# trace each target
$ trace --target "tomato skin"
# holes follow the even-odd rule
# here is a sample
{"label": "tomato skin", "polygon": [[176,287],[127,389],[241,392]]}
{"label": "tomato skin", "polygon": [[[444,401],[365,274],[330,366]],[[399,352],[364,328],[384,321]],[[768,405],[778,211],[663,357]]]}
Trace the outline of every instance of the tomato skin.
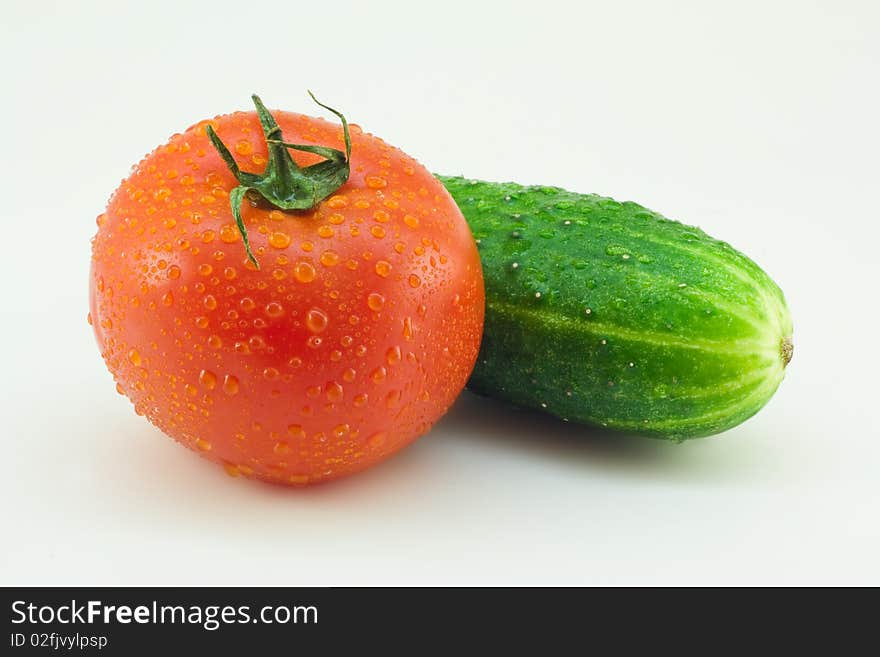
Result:
{"label": "tomato skin", "polygon": [[[249,263],[231,213],[227,194],[238,184],[206,137],[202,121],[147,156],[113,194],[93,242],[89,314],[101,352],[119,390],[133,401],[136,411],[180,443],[225,466],[227,472],[295,486],[324,481],[359,471],[389,456],[428,430],[459,395],[474,365],[482,330],[484,299],[480,259],[466,222],[445,189],[425,168],[400,151],[352,125],[351,176],[346,184],[311,211],[287,213],[245,201],[242,213],[260,270]],[[255,112],[239,112],[210,121],[244,171],[260,172],[266,166],[267,148]],[[342,127],[322,120],[287,112],[273,112],[287,141],[341,147]],[[312,154],[293,153],[301,167],[321,159]]]}

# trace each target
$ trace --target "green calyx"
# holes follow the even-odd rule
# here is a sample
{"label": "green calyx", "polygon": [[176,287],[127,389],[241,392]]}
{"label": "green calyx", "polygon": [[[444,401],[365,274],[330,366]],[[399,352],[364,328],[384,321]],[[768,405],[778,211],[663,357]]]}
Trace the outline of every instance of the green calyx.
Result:
{"label": "green calyx", "polygon": [[[229,194],[230,203],[234,219],[242,238],[248,258],[259,269],[259,264],[251,250],[248,235],[241,214],[241,205],[245,197],[261,199],[273,207],[285,211],[301,211],[310,209],[329,196],[345,183],[349,177],[351,145],[348,123],[340,112],[323,104],[309,91],[312,100],[320,106],[336,115],[342,122],[346,152],[323,146],[283,142],[282,130],[256,94],[252,96],[268,147],[268,162],[262,174],[258,174],[242,171],[229,150],[210,125],[206,126],[206,132],[212,143],[239,183]],[[291,157],[288,149],[316,154],[327,159],[301,169]]]}

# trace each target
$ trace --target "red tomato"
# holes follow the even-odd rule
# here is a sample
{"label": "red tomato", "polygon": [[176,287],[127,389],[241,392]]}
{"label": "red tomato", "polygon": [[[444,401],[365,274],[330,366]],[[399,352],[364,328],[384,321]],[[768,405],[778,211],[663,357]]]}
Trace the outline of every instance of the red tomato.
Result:
{"label": "red tomato", "polygon": [[[469,376],[479,349],[484,309],[483,281],[477,249],[462,215],[445,189],[425,168],[404,153],[352,125],[350,177],[337,191],[310,210],[282,211],[258,199],[244,199],[241,212],[259,268],[249,261],[231,210],[229,195],[238,183],[204,132],[211,125],[244,171],[262,172],[267,163],[267,146],[256,112],[239,112],[197,124],[145,157],[112,196],[93,243],[89,317],[103,356],[120,392],[132,400],[137,411],[178,442],[221,464],[228,473],[299,486],[351,474],[384,459],[428,430],[453,403]],[[274,112],[285,141],[342,148],[341,126],[299,114]],[[292,152],[301,168],[324,159],[312,153]]]}

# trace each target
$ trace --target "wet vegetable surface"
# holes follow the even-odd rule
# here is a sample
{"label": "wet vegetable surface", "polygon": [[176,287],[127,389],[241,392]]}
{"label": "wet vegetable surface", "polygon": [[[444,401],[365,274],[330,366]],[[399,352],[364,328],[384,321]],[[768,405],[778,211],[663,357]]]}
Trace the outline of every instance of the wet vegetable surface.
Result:
{"label": "wet vegetable surface", "polygon": [[487,310],[483,345],[469,388],[573,421],[675,439],[714,434],[740,423],[761,409],[777,389],[792,354],[792,326],[782,292],[759,266],[727,244],[709,237],[703,231],[668,219],[637,204],[549,187],[527,187],[510,183],[491,183],[455,177],[441,177],[469,222],[479,246],[486,284]]}
{"label": "wet vegetable surface", "polygon": [[[90,317],[101,352],[122,393],[131,399],[136,410],[173,438],[226,468],[228,473],[296,485],[337,478],[375,464],[425,432],[455,400],[470,373],[481,337],[484,298],[478,253],[467,225],[443,186],[412,158],[352,125],[350,162],[342,126],[299,114],[240,112],[197,124],[145,157],[112,196],[93,243]],[[267,145],[266,137],[309,145],[308,152],[279,144]],[[271,175],[274,166],[298,177],[295,186]],[[280,210],[275,201],[296,207]]]}

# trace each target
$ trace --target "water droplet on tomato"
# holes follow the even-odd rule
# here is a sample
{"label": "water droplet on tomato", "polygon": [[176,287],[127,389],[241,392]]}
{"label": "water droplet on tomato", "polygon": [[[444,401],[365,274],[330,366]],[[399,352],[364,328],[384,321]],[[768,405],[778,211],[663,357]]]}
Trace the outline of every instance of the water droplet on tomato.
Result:
{"label": "water droplet on tomato", "polygon": [[219,233],[220,239],[225,243],[234,243],[239,239],[240,235],[238,229],[232,224],[225,224],[220,228]]}
{"label": "water droplet on tomato", "polygon": [[323,252],[320,258],[320,263],[326,267],[331,267],[336,265],[339,261],[339,254],[332,250],[328,250]]}
{"label": "water droplet on tomato", "polygon": [[274,232],[270,234],[268,241],[271,246],[278,249],[283,249],[288,247],[291,242],[291,237],[287,233],[281,232]]}
{"label": "water droplet on tomato", "polygon": [[392,390],[387,394],[385,399],[386,407],[390,409],[395,407],[399,404],[401,397],[401,390]]}
{"label": "water droplet on tomato", "polygon": [[395,346],[388,349],[386,353],[386,362],[390,365],[394,365],[400,362],[402,357],[401,350],[399,346]]}
{"label": "water droplet on tomato", "polygon": [[296,280],[302,283],[307,283],[313,281],[315,277],[315,269],[310,263],[302,261],[297,263],[294,268],[294,276]]}
{"label": "water droplet on tomato", "polygon": [[372,310],[376,312],[381,311],[383,307],[385,302],[385,298],[382,294],[375,292],[368,294],[367,301],[368,307]]}
{"label": "water droplet on tomato", "polygon": [[236,395],[239,391],[239,382],[238,378],[233,375],[225,375],[224,378],[222,387],[224,392],[228,395]]}
{"label": "water droplet on tomato", "polygon": [[315,333],[319,333],[325,330],[329,321],[327,316],[321,309],[313,308],[306,314],[306,325],[309,330]]}
{"label": "water droplet on tomato", "polygon": [[216,384],[216,375],[212,372],[208,370],[201,370],[199,377],[199,382],[205,389],[211,390],[215,388]]}
{"label": "water droplet on tomato", "polygon": [[342,385],[334,381],[325,385],[325,394],[328,400],[335,403],[341,401],[344,395],[344,390]]}
{"label": "water droplet on tomato", "polygon": [[391,269],[391,265],[387,261],[381,260],[377,262],[376,261],[375,270],[378,275],[382,277],[387,277],[390,273]]}

